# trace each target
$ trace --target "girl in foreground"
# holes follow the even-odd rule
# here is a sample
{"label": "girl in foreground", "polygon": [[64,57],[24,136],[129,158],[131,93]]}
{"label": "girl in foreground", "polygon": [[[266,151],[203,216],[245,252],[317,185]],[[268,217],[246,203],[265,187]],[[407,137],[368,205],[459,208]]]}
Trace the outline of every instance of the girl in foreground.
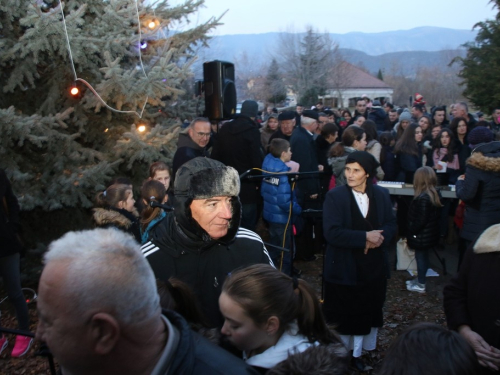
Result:
{"label": "girl in foreground", "polygon": [[243,356],[247,364],[263,371],[272,368],[279,363],[287,359],[290,354],[303,352],[309,348],[321,345],[331,346],[335,355],[344,357],[346,352],[338,337],[327,327],[321,310],[319,301],[311,287],[305,281],[290,277],[268,265],[258,264],[237,271],[228,276],[224,283],[219,301],[220,309],[225,319],[222,332],[234,346],[243,351]]}

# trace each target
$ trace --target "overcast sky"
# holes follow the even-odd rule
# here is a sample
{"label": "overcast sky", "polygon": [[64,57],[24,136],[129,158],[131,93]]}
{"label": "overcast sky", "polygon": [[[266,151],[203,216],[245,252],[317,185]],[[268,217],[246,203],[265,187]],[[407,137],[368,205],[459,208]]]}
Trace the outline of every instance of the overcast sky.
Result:
{"label": "overcast sky", "polygon": [[[217,16],[228,10],[222,20],[224,24],[217,29],[214,35],[239,34],[246,34],[288,31],[292,28],[296,32],[302,32],[307,25],[312,25],[321,32],[324,31],[332,33],[364,32],[371,33],[399,30],[406,30],[422,26],[434,26],[470,30],[475,23],[490,18],[494,18],[495,14],[488,0],[390,0],[379,1],[371,0],[248,0],[205,0],[205,8],[200,11],[197,19],[192,17],[191,21],[195,23],[206,20],[209,16]],[[171,0],[170,5],[176,5],[184,2],[180,0]]]}

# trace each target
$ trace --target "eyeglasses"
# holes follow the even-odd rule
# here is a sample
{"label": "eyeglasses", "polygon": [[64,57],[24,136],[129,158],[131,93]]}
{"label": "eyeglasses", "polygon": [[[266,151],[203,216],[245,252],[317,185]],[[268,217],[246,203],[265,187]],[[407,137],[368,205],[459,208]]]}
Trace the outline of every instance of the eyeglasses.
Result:
{"label": "eyeglasses", "polygon": [[201,138],[209,138],[211,135],[210,131],[209,133],[197,132],[196,134]]}

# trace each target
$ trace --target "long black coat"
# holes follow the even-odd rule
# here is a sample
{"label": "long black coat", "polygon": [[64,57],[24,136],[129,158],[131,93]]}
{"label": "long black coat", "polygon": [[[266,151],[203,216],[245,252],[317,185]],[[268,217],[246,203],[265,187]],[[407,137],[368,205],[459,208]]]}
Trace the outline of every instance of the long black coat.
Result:
{"label": "long black coat", "polygon": [[[318,167],[319,163],[317,157],[317,147],[312,135],[303,127],[299,127],[294,130],[290,139],[290,142],[292,154],[292,160],[300,164],[299,172],[319,172]],[[297,185],[302,196],[299,196],[299,201],[304,197],[320,193],[320,173],[317,174],[303,175],[298,178]]]}
{"label": "long black coat", "polygon": [[[21,251],[22,247],[16,236],[20,228],[19,219],[19,214],[20,208],[16,197],[13,193],[10,182],[7,177],[4,170],[0,169],[0,257],[3,257],[11,255]],[[4,201],[5,203],[9,214],[5,213]]]}
{"label": "long black coat", "polygon": [[426,250],[431,248],[438,244],[440,233],[440,226],[439,222],[440,214],[440,207],[433,205],[430,196],[426,193],[422,193],[411,202],[408,214],[408,218],[407,237],[408,245],[411,249],[420,250]]}
{"label": "long black coat", "polygon": [[461,237],[472,242],[482,231],[494,224],[500,223],[500,142],[492,142],[478,147],[467,161],[465,179],[456,181],[456,191],[457,197],[463,200],[466,204],[466,208],[463,228],[461,233]]}

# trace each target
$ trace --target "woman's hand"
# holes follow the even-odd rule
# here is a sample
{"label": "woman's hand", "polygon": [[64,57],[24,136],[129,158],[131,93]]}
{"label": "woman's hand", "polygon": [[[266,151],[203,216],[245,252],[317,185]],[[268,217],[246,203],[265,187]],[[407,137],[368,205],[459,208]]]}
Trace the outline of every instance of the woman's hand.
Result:
{"label": "woman's hand", "polygon": [[435,169],[440,170],[444,169],[442,168],[444,167],[440,164],[436,164],[435,167]]}
{"label": "woman's hand", "polygon": [[382,234],[383,230],[375,230],[367,232],[366,233],[366,244],[364,253],[367,254],[367,253],[370,248],[374,248],[378,247],[383,243],[384,239],[383,235]]}
{"label": "woman's hand", "polygon": [[473,331],[468,325],[463,325],[458,328],[458,331],[466,340],[472,347],[476,353],[479,362],[482,366],[498,371],[500,368],[500,350],[494,347],[489,345],[479,334]]}

